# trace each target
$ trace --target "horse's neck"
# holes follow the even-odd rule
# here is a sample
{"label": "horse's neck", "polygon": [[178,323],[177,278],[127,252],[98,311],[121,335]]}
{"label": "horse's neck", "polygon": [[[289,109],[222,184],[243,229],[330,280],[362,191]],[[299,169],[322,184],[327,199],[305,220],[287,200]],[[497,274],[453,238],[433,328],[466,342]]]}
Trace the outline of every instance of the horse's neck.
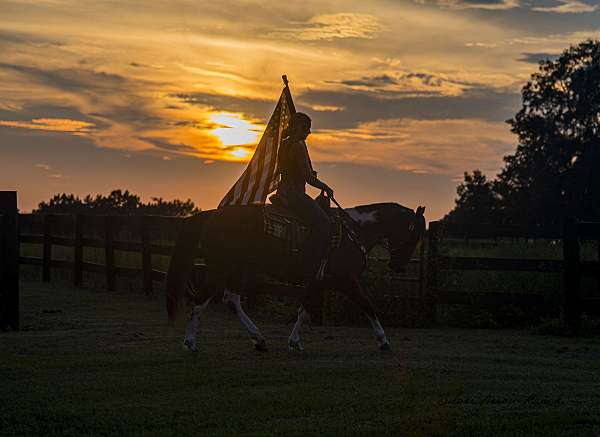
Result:
{"label": "horse's neck", "polygon": [[387,236],[387,230],[382,227],[378,215],[378,210],[374,209],[367,212],[358,210],[357,208],[344,209],[348,214],[358,225],[358,230],[360,234],[361,241],[367,250],[369,250]]}

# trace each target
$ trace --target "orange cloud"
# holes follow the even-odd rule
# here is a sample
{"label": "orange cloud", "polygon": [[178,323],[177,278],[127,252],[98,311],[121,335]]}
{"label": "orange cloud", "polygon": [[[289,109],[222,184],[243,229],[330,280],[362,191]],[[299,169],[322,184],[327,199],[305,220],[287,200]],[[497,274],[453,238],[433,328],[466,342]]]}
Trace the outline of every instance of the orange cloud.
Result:
{"label": "orange cloud", "polygon": [[502,165],[502,157],[514,148],[515,137],[510,131],[508,125],[502,122],[492,122],[476,119],[425,120],[401,119],[391,119],[365,123],[356,128],[343,131],[318,131],[308,139],[309,146],[316,161],[361,162],[416,173],[427,173],[453,176],[462,174],[466,170],[478,168],[488,172],[496,172]]}
{"label": "orange cloud", "polygon": [[84,133],[91,132],[95,126],[95,124],[78,120],[55,118],[39,118],[28,121],[18,121],[0,120],[0,126],[39,130],[60,132],[79,133]]}

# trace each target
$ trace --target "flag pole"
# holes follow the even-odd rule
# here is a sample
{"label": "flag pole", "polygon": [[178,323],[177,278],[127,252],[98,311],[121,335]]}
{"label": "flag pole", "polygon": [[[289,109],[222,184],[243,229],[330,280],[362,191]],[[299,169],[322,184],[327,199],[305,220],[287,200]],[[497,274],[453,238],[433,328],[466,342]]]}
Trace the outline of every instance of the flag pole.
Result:
{"label": "flag pole", "polygon": [[284,92],[286,96],[286,98],[290,111],[291,114],[294,114],[296,111],[294,103],[292,98],[288,80],[287,75],[283,74],[285,75],[282,75],[282,79],[284,84]]}

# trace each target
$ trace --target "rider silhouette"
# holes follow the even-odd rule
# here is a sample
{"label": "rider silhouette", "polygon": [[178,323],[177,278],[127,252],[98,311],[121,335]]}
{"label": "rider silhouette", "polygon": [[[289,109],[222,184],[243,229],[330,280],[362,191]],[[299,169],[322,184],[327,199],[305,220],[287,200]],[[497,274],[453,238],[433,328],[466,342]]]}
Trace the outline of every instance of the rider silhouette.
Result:
{"label": "rider silhouette", "polygon": [[324,272],[327,256],[330,234],[330,222],[328,216],[315,200],[306,194],[305,189],[306,183],[327,193],[330,198],[333,194],[333,190],[326,184],[317,178],[317,174],[313,169],[305,141],[310,133],[311,119],[304,113],[297,112],[292,115],[288,129],[288,136],[283,140],[279,149],[278,160],[279,170],[281,174],[281,182],[277,191],[277,197],[283,201],[286,207],[303,220],[311,229],[310,239],[307,243],[308,272],[309,278],[322,279]]}

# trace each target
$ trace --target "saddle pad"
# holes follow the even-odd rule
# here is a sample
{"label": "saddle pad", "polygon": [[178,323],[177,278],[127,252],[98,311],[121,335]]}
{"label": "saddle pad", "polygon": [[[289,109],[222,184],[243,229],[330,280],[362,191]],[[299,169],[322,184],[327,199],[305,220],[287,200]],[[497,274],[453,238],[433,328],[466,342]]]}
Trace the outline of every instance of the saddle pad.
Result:
{"label": "saddle pad", "polygon": [[[286,211],[283,215],[276,211],[270,211],[268,207],[264,214],[264,233],[287,242],[291,251],[298,251],[301,245],[307,241],[310,234],[310,228],[305,225]],[[329,245],[330,249],[338,248],[341,244],[343,228],[340,218],[337,216],[332,219],[332,232],[330,238]]]}

